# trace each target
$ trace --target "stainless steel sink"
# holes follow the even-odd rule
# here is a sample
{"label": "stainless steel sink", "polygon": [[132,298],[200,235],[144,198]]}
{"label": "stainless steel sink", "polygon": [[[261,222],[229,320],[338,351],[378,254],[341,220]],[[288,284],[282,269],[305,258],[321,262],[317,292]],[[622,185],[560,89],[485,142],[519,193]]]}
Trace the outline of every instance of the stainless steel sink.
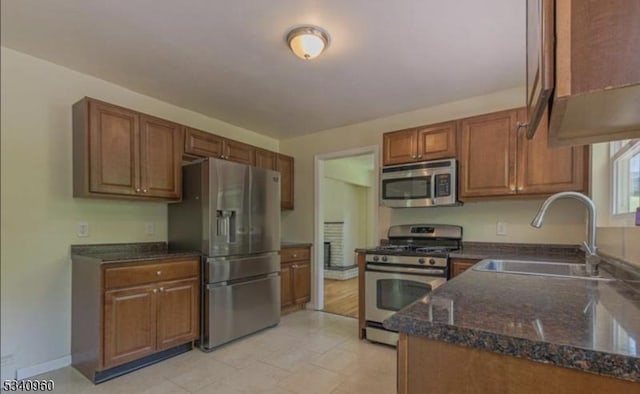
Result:
{"label": "stainless steel sink", "polygon": [[607,278],[600,276],[591,276],[587,273],[585,265],[581,264],[560,263],[540,261],[510,260],[503,260],[485,259],[473,266],[472,270],[479,271],[512,274],[518,274],[544,276],[573,278],[593,280],[615,280],[612,278]]}

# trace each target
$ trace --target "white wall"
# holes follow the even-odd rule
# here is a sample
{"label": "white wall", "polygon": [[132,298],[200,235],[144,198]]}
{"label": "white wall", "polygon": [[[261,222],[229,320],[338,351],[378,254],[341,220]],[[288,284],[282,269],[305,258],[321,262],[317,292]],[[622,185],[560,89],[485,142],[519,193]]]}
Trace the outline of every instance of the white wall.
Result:
{"label": "white wall", "polygon": [[[338,159],[326,160],[324,166],[324,174],[326,178],[330,178],[366,187],[372,187],[374,179],[373,171],[362,168],[347,165],[349,158],[345,159]],[[373,161],[373,157],[371,157],[371,161]]]}
{"label": "white wall", "polygon": [[[525,93],[523,88],[516,88],[432,107],[284,140],[280,142],[281,151],[295,157],[295,183],[296,205],[294,211],[283,213],[283,237],[309,241],[313,239],[313,204],[314,199],[313,166],[314,155],[373,145],[381,145],[384,132],[523,106]],[[524,201],[503,200],[503,201],[469,203],[462,207],[394,210],[379,207],[379,233],[376,238],[384,238],[389,225],[409,222],[424,221],[458,224],[464,227],[465,241],[520,242],[538,242],[568,244],[580,243],[584,236],[584,209],[578,204],[562,203],[553,208],[542,229],[531,228],[529,224],[542,200]],[[495,225],[497,220],[506,221],[509,234],[505,237],[495,235]]]}
{"label": "white wall", "polygon": [[343,265],[349,265],[354,264],[353,255],[353,250],[367,244],[367,229],[370,222],[370,218],[366,213],[367,203],[368,197],[367,188],[325,177],[323,186],[324,218],[324,222],[344,222],[344,244]]}
{"label": "white wall", "polygon": [[[165,241],[167,236],[166,225],[167,205],[160,203],[73,199],[72,194],[71,105],[84,96],[93,97],[273,150],[278,150],[278,141],[199,114],[162,102],[115,85],[3,47],[1,53],[1,306],[2,356],[13,354],[13,364],[2,367],[2,380],[14,377],[15,369],[34,365],[68,355],[70,351],[70,311],[71,283],[69,246],[73,244],[118,242]],[[82,239],[75,236],[78,221],[89,222],[90,236]],[[154,236],[144,236],[144,222],[154,222],[156,231]]]}

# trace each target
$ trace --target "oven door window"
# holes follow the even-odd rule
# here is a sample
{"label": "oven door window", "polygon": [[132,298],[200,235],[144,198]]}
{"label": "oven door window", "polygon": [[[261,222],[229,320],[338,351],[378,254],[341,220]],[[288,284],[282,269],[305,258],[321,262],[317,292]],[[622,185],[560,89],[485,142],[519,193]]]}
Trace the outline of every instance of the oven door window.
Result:
{"label": "oven door window", "polygon": [[383,199],[391,200],[396,199],[420,199],[431,198],[430,194],[431,186],[431,176],[425,176],[423,177],[414,177],[408,178],[388,179],[382,181]]}
{"label": "oven door window", "polygon": [[403,279],[379,279],[376,281],[377,289],[377,299],[376,303],[378,309],[390,311],[398,311],[413,302],[423,297],[432,290],[431,285],[425,283]]}

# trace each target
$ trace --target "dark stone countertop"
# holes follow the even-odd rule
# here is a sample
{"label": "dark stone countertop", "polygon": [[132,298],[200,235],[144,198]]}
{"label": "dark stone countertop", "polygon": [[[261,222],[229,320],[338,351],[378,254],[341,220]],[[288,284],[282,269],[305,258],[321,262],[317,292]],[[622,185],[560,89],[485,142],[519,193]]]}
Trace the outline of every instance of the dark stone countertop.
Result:
{"label": "dark stone countertop", "polygon": [[505,274],[468,270],[435,290],[429,295],[403,309],[384,322],[385,327],[392,330],[455,344],[618,378],[640,383],[640,281],[637,272],[627,272],[626,276],[618,275],[619,270],[627,270],[613,262],[602,261],[600,269],[622,279],[611,281],[546,277],[531,275]]}
{"label": "dark stone countertop", "polygon": [[143,243],[100,244],[80,245],[71,245],[71,256],[80,256],[92,259],[101,263],[113,263],[129,261],[140,261],[201,256],[200,252],[196,251],[170,250],[166,242],[147,242]]}
{"label": "dark stone countertop", "polygon": [[292,248],[302,248],[311,247],[313,243],[304,242],[286,241],[282,241],[281,244],[281,249]]}

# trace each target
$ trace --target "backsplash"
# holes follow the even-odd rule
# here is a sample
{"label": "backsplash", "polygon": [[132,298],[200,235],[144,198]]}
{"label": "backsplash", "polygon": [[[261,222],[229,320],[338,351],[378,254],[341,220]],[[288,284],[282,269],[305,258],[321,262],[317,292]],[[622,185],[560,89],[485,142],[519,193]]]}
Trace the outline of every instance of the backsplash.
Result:
{"label": "backsplash", "polygon": [[640,267],[640,227],[601,227],[597,229],[597,245],[600,252],[604,253],[616,258],[623,260],[636,266]]}

